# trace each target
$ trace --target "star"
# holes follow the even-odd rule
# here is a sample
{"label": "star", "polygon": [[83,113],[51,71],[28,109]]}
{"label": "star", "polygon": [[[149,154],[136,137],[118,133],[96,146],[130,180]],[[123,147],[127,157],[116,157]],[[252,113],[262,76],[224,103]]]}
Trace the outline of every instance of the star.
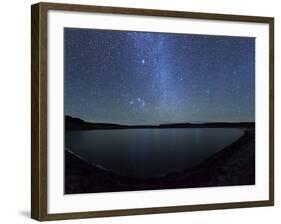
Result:
{"label": "star", "polygon": [[138,104],[142,107],[145,107],[146,103],[144,102],[146,101],[138,97],[137,100]]}

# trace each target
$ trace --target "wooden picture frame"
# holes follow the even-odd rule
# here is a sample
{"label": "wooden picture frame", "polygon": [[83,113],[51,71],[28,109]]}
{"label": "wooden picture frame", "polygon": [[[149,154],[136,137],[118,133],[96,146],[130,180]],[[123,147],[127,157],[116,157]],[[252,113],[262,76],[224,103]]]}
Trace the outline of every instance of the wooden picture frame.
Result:
{"label": "wooden picture frame", "polygon": [[[31,145],[31,187],[31,218],[41,221],[67,219],[73,219],[116,216],[147,214],[179,212],[221,209],[254,207],[274,205],[274,18],[269,17],[230,15],[174,11],[169,11],[129,8],[123,8],[83,5],[48,3],[39,3],[31,6],[31,39],[32,43],[31,48],[31,57],[32,61],[31,66],[31,114],[32,118],[31,129],[32,138]],[[110,210],[56,213],[49,213],[48,209],[48,121],[47,117],[48,111],[48,101],[47,97],[48,89],[48,57],[47,53],[48,45],[48,12],[51,10],[59,11],[78,12],[114,14],[175,18],[184,18],[217,21],[240,22],[266,24],[269,26],[269,78],[269,148],[268,199],[264,200],[249,201],[222,203],[217,203],[188,205],[156,207],[135,208]]]}

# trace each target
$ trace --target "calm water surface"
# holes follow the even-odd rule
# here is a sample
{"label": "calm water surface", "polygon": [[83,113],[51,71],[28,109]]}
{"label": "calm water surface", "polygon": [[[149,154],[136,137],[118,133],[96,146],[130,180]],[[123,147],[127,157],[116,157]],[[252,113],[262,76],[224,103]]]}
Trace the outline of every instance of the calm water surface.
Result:
{"label": "calm water surface", "polygon": [[203,160],[237,140],[243,134],[243,130],[232,128],[197,128],[183,129],[138,129],[104,130],[76,131],[68,132],[65,137],[65,144],[68,149],[88,161],[94,164],[102,167],[120,175],[143,178],[154,177],[160,176],[172,172],[180,171],[198,164]]}

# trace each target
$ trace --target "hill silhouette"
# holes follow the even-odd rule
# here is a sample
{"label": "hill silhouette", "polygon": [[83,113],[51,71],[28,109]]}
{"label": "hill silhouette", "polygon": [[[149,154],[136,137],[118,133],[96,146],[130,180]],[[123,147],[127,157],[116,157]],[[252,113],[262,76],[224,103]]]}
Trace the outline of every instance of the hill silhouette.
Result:
{"label": "hill silhouette", "polygon": [[198,123],[174,123],[170,124],[148,125],[124,125],[112,123],[94,123],[85,121],[79,118],[77,118],[66,115],[65,118],[65,130],[84,130],[105,129],[130,129],[151,128],[254,128],[256,123],[252,122],[218,122]]}

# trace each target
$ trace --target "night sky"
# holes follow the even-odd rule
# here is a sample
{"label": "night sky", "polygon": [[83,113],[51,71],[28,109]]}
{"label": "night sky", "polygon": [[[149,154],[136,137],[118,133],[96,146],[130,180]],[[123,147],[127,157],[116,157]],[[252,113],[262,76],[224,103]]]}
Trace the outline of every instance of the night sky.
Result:
{"label": "night sky", "polygon": [[255,39],[248,37],[234,37],[161,33],[99,30],[94,29],[64,28],[64,114],[92,122],[99,122],[129,124],[142,124],[179,123],[186,122],[239,122],[255,120]]}

